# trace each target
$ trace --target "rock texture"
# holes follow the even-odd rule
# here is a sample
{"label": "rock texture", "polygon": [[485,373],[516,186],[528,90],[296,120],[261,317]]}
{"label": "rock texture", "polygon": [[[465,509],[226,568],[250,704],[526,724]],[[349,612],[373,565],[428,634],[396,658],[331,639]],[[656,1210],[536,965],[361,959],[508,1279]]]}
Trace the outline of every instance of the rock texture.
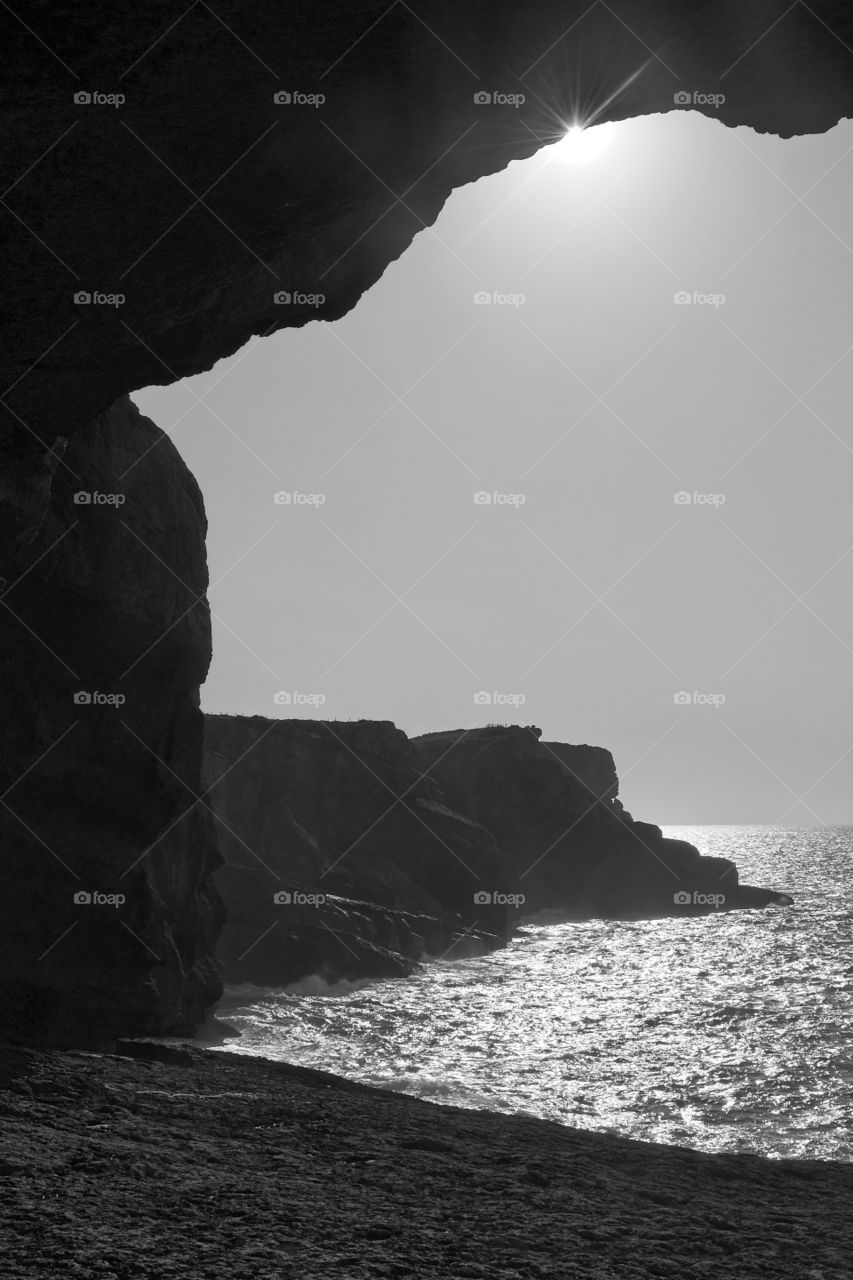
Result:
{"label": "rock texture", "polygon": [[[2,338],[13,390],[6,403],[44,440],[51,438],[61,403],[65,433],[79,429],[126,391],[199,372],[255,335],[317,317],[311,304],[275,305],[275,291],[325,294],[321,318],[340,317],[437,214],[453,188],[501,168],[560,135],[576,108],[608,121],[674,109],[674,92],[724,93],[725,102],[694,105],[714,118],[784,135],[825,130],[853,111],[853,13],[841,2],[785,7],[713,0],[589,4],[584,0],[533,0],[520,7],[491,0],[339,3],[222,0],[179,7],[162,0],[129,9],[100,0],[81,5],[60,0],[18,19],[3,11],[11,67],[4,119],[7,259],[16,264]],[[73,302],[80,291],[124,294],[121,308]],[[476,103],[477,92],[525,95],[521,106]],[[274,102],[276,92],[325,95],[322,106]],[[97,101],[96,94],[125,97],[121,105]]]}
{"label": "rock texture", "polygon": [[539,729],[529,726],[450,731],[425,735],[412,740],[422,767],[439,784],[449,803],[493,832],[512,867],[515,887],[525,894],[525,911],[553,909],[570,918],[611,917],[628,919],[763,906],[788,900],[773,891],[738,885],[738,870],[731,860],[701,856],[697,849],[686,842],[664,838],[659,826],[634,820],[617,799],[618,783],[611,754],[601,748],[541,742]]}
{"label": "rock texture", "polygon": [[477,905],[474,894],[482,881],[509,877],[508,867],[491,834],[472,820],[448,809],[436,784],[422,774],[409,739],[390,722],[320,722],[227,716],[206,716],[206,770],[224,864],[215,879],[228,911],[219,950],[225,981],[281,985],[315,973],[331,979],[407,973],[424,954],[462,957],[505,942],[510,928],[510,913],[505,905]]}
{"label": "rock texture", "polygon": [[[122,477],[100,470],[105,423],[130,458],[143,454],[152,434],[121,398],[136,388],[200,372],[259,333],[343,315],[438,212],[454,187],[496,171],[558,136],[577,109],[602,121],[673,109],[673,92],[725,93],[725,101],[695,105],[721,121],[789,135],[826,129],[853,112],[853,12],[841,2],[788,6],[667,0],[587,5],[586,0],[532,0],[521,7],[482,0],[344,4],[301,0],[285,5],[244,0],[127,6],[59,1],[37,7],[3,6],[0,16],[10,69],[3,90],[2,218],[7,302],[0,324],[7,383],[0,400],[0,537],[9,602],[0,619],[3,714],[0,730],[4,775],[27,826],[4,810],[4,911],[14,919],[15,940],[2,943],[2,990],[24,992],[9,1025],[13,1034],[88,1038],[102,1019],[143,1029],[196,1017],[211,991],[210,944],[218,919],[203,870],[213,858],[202,809],[166,836],[185,788],[199,787],[200,722],[192,704],[206,665],[203,604],[191,607],[169,571],[180,566],[191,591],[202,590],[202,515],[177,458],[135,469],[139,528],[169,532],[159,570],[130,537],[107,530],[107,555],[92,530],[115,513],[93,509],[75,529],[66,510],[71,478],[116,484]],[[149,644],[173,620],[173,634],[154,647],[135,679],[147,691],[132,719],[136,733],[167,762],[157,767],[144,746],[117,746],[114,717],[91,715],[75,739],[54,743],[67,724],[67,665],[99,683],[122,675],[131,624]],[[82,879],[114,880],[142,844],[162,836],[133,895],[136,913],[111,947],[81,927],[63,913],[68,873],[48,850],[64,851]],[[520,106],[474,98],[497,93],[525,96]],[[323,293],[319,308],[297,296]],[[298,95],[325,95],[321,106]]]}
{"label": "rock texture", "polygon": [[118,1057],[0,1050],[0,1163],[4,1176],[0,1272],[17,1280],[130,1278],[163,1280],[490,1280],[679,1280],[702,1276],[725,1280],[850,1280],[852,1165],[840,1163],[762,1159],[747,1155],[709,1155],[577,1130],[534,1118],[459,1110],[361,1086],[331,1075],[255,1058],[191,1049],[169,1063]]}
{"label": "rock texture", "polygon": [[228,912],[219,951],[226,981],[281,985],[315,973],[331,979],[401,974],[426,955],[464,955],[505,941],[522,914],[547,909],[575,919],[598,917],[639,918],[768,905],[783,896],[739,885],[737,867],[729,860],[704,857],[689,843],[665,839],[657,826],[634,821],[617,799],[618,782],[611,754],[602,748],[540,742],[535,726],[435,733],[411,740],[389,722],[337,722],[210,716],[206,717],[206,769],[225,865],[215,877]]}
{"label": "rock texture", "polygon": [[[198,803],[203,727],[197,692],[210,660],[204,509],[198,487],[166,436],[124,399],[71,439],[53,478],[46,509],[34,540],[5,558],[0,633],[0,718],[4,747],[0,761],[0,999],[5,1034],[37,1043],[109,1043],[112,1036],[133,1030],[164,1033],[196,1024],[220,991],[212,953],[222,911],[208,878],[217,861],[209,811]],[[97,902],[97,894],[126,899],[118,905]],[[121,505],[97,501],[106,495],[123,498]]]}

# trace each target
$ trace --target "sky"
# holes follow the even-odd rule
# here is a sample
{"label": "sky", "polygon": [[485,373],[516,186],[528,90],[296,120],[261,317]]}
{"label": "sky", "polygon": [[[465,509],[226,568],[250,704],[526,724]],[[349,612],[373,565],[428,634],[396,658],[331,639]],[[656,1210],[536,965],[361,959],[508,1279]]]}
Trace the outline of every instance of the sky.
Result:
{"label": "sky", "polygon": [[343,320],[283,331],[251,343],[201,376],[135,393],[134,400],[172,438],[202,487],[208,513],[214,660],[201,700],[206,711],[332,719],[390,719],[410,734],[489,723],[536,724],[546,739],[607,746],[615,756],[623,801],[637,818],[664,824],[748,822],[811,825],[853,822],[853,549],[851,379],[853,372],[853,124],[843,123],[827,134],[783,141],[684,110],[596,127],[453,193],[440,215]]}

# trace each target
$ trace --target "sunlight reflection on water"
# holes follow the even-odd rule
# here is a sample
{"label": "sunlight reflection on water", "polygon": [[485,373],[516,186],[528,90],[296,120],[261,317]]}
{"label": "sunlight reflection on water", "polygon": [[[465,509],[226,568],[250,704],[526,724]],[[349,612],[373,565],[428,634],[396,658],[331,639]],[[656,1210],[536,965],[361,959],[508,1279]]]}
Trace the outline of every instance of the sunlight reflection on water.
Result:
{"label": "sunlight reflection on water", "polygon": [[853,828],[672,827],[665,834],[692,841],[704,852],[735,859],[743,882],[766,885],[793,895],[795,906],[694,919],[529,926],[506,950],[473,961],[431,963],[407,980],[344,987],[334,996],[258,992],[219,1011],[244,1034],[224,1047],[329,1070],[360,1081],[455,1105],[526,1112],[576,1126],[713,1151],[754,1151],[767,1155],[853,1160],[850,1128],[853,1117],[853,888],[850,881]]}

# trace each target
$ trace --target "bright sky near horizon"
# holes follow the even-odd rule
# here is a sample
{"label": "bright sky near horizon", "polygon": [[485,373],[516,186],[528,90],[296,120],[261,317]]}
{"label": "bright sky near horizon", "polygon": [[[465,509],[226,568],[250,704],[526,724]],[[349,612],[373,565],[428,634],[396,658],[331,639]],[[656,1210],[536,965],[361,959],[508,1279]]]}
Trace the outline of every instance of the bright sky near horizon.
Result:
{"label": "bright sky near horizon", "polygon": [[202,696],[206,710],[289,716],[391,719],[409,733],[494,722],[537,723],[545,738],[605,745],[615,753],[625,805],[639,818],[664,823],[760,822],[808,825],[853,821],[853,626],[853,424],[849,410],[853,351],[853,124],[824,135],[782,141],[684,111],[589,130],[585,158],[554,147],[454,193],[441,214],[343,320],[259,338],[203,376],[134,395],[141,409],[170,434],[202,486],[208,513],[215,660]]}

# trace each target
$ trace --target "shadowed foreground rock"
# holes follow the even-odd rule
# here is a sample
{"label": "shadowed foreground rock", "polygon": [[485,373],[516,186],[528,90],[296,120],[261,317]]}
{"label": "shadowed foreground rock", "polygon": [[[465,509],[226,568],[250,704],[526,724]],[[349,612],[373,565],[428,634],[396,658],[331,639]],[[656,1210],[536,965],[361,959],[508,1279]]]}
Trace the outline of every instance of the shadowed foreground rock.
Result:
{"label": "shadowed foreground rock", "polygon": [[62,446],[64,465],[55,471],[37,540],[18,550],[18,577],[3,584],[0,644],[0,999],[2,1034],[34,1044],[107,1045],[115,1035],[180,1033],[197,1024],[221,991],[213,951],[223,911],[209,878],[218,861],[209,811],[194,801],[200,790],[203,724],[197,693],[210,662],[210,620],[206,600],[205,514],[199,488],[167,436],[125,398]]}
{"label": "shadowed foreground rock", "polygon": [[721,1280],[849,1280],[853,1247],[853,1165],[769,1160],[743,1155],[712,1156],[576,1130],[531,1118],[443,1107],[350,1083],[338,1077],[244,1056],[188,1049],[174,1063],[0,1049],[0,1108],[3,1114],[0,1273],[18,1280],[58,1276],[89,1280],[416,1280],[685,1280],[690,1276]]}

